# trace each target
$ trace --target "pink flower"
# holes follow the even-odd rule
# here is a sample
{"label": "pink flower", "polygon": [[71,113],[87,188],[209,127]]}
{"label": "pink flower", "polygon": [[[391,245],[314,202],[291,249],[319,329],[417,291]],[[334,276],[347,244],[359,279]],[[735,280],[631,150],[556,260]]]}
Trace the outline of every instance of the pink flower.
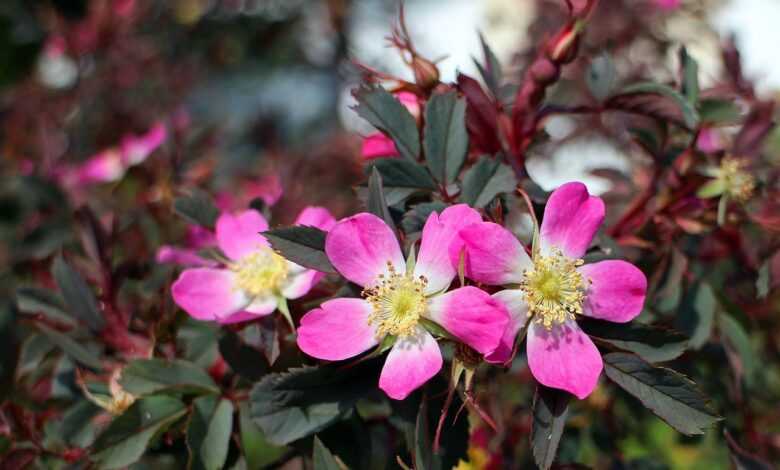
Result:
{"label": "pink flower", "polygon": [[[589,195],[583,183],[571,182],[560,187],[549,197],[540,231],[539,245],[530,258],[520,243],[508,230],[497,224],[484,222],[470,225],[459,231],[465,250],[465,269],[467,277],[486,284],[512,286],[493,295],[507,306],[511,319],[500,346],[486,360],[501,363],[510,358],[516,335],[528,323],[527,352],[529,366],[535,378],[545,386],[566,390],[581,399],[587,397],[595,387],[603,367],[600,353],[587,335],[578,326],[574,316],[579,314],[615,322],[629,322],[641,312],[645,298],[647,283],[645,275],[630,263],[619,260],[609,260],[583,265],[582,258],[604,218],[605,210],[603,200]],[[451,258],[459,256],[459,252],[451,250]]]}
{"label": "pink flower", "polygon": [[434,322],[483,355],[492,353],[498,345],[508,321],[506,309],[482,290],[469,286],[446,292],[456,274],[448,253],[450,246],[460,244],[456,234],[461,227],[482,220],[477,212],[465,205],[457,205],[446,209],[439,215],[432,213],[424,226],[419,254],[413,267],[408,267],[394,233],[380,218],[368,213],[362,213],[343,219],[336,224],[327,236],[325,250],[332,264],[347,279],[364,287],[362,298],[339,298],[328,301],[303,316],[298,333],[298,345],[307,355],[326,360],[344,360],[358,355],[379,344],[388,336],[395,339],[380,376],[379,385],[391,398],[402,400],[436,374],[442,368],[442,356],[436,340],[424,327],[423,320]]}
{"label": "pink flower", "polygon": [[[183,261],[187,264],[203,266],[184,270],[172,287],[173,300],[191,316],[199,320],[209,320],[221,323],[233,323],[271,314],[277,307],[282,299],[296,299],[306,294],[324,276],[320,272],[304,268],[283,258],[272,250],[267,240],[258,233],[268,229],[268,223],[260,213],[250,209],[236,214],[222,213],[216,223],[216,235],[217,245],[227,259],[222,268],[200,264],[201,257],[192,258],[193,252],[171,252],[169,247],[165,247],[158,255],[158,259]],[[310,225],[327,231],[335,224],[335,220],[327,209],[312,206],[304,209],[296,220],[296,225]]]}
{"label": "pink flower", "polygon": [[[365,160],[370,160],[378,158],[392,158],[399,157],[400,155],[392,139],[381,132],[375,132],[365,137],[362,144],[361,154]],[[419,119],[421,110],[419,100],[415,94],[403,91],[395,94],[396,98],[403,104],[416,119]]]}
{"label": "pink flower", "polygon": [[216,199],[216,204],[221,210],[226,211],[230,210],[235,207],[244,207],[250,204],[254,199],[261,199],[265,205],[272,206],[280,199],[283,193],[283,189],[281,179],[277,173],[272,172],[264,175],[258,179],[245,182],[241,186],[241,190],[236,192],[235,187],[218,193]]}

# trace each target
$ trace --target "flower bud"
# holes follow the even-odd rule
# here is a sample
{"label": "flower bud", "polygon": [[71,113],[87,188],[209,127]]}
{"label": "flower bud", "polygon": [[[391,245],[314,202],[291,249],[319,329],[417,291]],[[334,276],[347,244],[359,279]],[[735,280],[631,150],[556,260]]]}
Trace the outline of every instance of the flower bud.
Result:
{"label": "flower bud", "polygon": [[549,44],[547,54],[550,59],[557,64],[565,64],[571,62],[576,56],[579,44],[579,40],[581,31],[580,23],[576,23],[568,26],[557,35]]}
{"label": "flower bud", "polygon": [[416,83],[421,87],[425,89],[430,89],[439,83],[439,71],[435,64],[425,59],[415,55],[412,60],[412,67]]}
{"label": "flower bud", "polygon": [[529,73],[532,79],[537,83],[544,86],[554,83],[558,78],[560,74],[560,67],[546,57],[538,57],[532,64],[529,70]]}

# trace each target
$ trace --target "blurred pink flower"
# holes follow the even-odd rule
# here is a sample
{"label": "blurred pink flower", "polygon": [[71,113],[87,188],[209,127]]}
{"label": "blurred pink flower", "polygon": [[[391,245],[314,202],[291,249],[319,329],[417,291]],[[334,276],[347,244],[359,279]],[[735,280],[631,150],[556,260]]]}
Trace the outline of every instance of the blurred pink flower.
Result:
{"label": "blurred pink flower", "polygon": [[380,375],[379,386],[391,398],[401,400],[438,373],[442,366],[442,354],[436,341],[420,321],[424,319],[434,322],[480,353],[489,354],[498,346],[508,321],[508,314],[504,306],[482,290],[472,286],[462,287],[445,293],[457,272],[449,258],[449,246],[458,244],[457,232],[464,225],[481,221],[480,213],[462,204],[447,208],[439,215],[434,212],[428,218],[423,230],[421,244],[414,267],[408,268],[394,233],[380,218],[368,213],[362,213],[340,220],[327,235],[325,250],[334,267],[347,279],[364,287],[362,298],[338,298],[327,301],[302,317],[297,339],[299,347],[308,355],[325,360],[342,360],[356,356],[379,344],[389,335],[396,338]]}
{"label": "blurred pink flower", "polygon": [[[394,158],[400,155],[392,139],[381,132],[374,132],[364,138],[362,145],[361,153],[364,159],[369,160],[380,158]],[[396,98],[403,104],[416,119],[419,119],[421,110],[418,97],[412,93],[403,91],[395,94]]]}
{"label": "blurred pink flower", "polygon": [[245,207],[250,204],[253,199],[260,199],[268,206],[273,206],[281,197],[283,193],[283,189],[279,175],[276,173],[269,173],[256,180],[247,181],[241,184],[241,191],[236,191],[234,187],[229,190],[219,192],[216,196],[216,204],[219,209],[223,211],[229,211],[239,207]]}
{"label": "blurred pink flower", "polygon": [[[260,233],[268,229],[268,223],[259,212],[250,209],[234,214],[223,212],[216,222],[216,235],[217,245],[227,259],[222,267],[199,264],[202,259],[191,251],[176,251],[164,246],[158,254],[158,260],[184,261],[187,265],[202,266],[184,270],[172,287],[173,300],[194,319],[231,323],[245,321],[273,313],[282,299],[296,299],[306,294],[325,274],[304,268],[283,258],[272,250],[268,242]],[[335,220],[327,209],[312,206],[304,209],[299,215],[295,223],[328,230],[335,224]]]}
{"label": "blurred pink flower", "polygon": [[707,127],[701,130],[697,139],[696,146],[701,152],[708,153],[713,153],[724,149],[724,142],[723,138],[717,129]]}
{"label": "blurred pink flower", "polygon": [[[647,283],[645,275],[633,265],[621,260],[608,260],[584,265],[582,258],[606,215],[603,200],[590,195],[583,183],[573,182],[562,185],[549,197],[540,229],[539,241],[532,258],[511,232],[496,223],[482,222],[467,226],[459,232],[465,251],[465,273],[472,280],[491,285],[509,285],[514,286],[494,294],[494,298],[504,303],[510,312],[511,319],[500,346],[486,358],[489,362],[503,363],[511,357],[516,335],[528,323],[527,346],[528,364],[535,378],[545,386],[566,390],[581,399],[587,397],[595,388],[603,366],[600,353],[588,336],[580,329],[575,319],[575,314],[621,323],[630,321],[640,313],[644,305]],[[461,251],[454,249],[450,251],[450,259],[460,259]]]}

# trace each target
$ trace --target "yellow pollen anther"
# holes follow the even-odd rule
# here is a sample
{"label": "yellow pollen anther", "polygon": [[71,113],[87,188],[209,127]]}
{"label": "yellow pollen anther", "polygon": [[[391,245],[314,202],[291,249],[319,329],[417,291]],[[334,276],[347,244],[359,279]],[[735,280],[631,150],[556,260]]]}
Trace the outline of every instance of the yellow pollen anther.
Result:
{"label": "yellow pollen anther", "polygon": [[377,339],[381,339],[387,335],[404,336],[411,334],[426,309],[425,289],[428,281],[424,276],[415,277],[411,274],[397,272],[392,264],[387,262],[389,275],[380,275],[374,286],[364,289],[362,295],[371,305],[373,310],[369,317],[369,323],[375,326]]}
{"label": "yellow pollen anther", "polygon": [[581,314],[586,287],[589,282],[585,280],[577,268],[585,262],[581,259],[572,259],[565,257],[559,249],[553,248],[550,256],[543,256],[538,252],[534,253],[532,268],[524,272],[524,278],[519,287],[524,293],[529,306],[528,316],[535,316],[538,322],[544,325],[547,329],[551,329],[553,325],[563,323],[569,319],[573,319],[575,314]]}
{"label": "yellow pollen anther", "polygon": [[740,159],[733,157],[726,157],[722,159],[717,178],[723,182],[725,192],[731,197],[738,202],[746,202],[752,195],[755,188],[755,179],[749,172],[745,171],[747,163],[744,159]]}
{"label": "yellow pollen anther", "polygon": [[288,264],[285,259],[267,247],[262,247],[229,267],[236,275],[236,287],[253,296],[269,294],[280,289],[288,274]]}

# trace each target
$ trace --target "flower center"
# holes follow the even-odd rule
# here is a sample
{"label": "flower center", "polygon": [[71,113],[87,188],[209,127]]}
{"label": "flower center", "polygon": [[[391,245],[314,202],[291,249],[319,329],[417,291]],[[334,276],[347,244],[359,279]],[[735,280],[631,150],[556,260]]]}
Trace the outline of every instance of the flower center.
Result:
{"label": "flower center", "polygon": [[525,272],[520,288],[524,292],[529,308],[528,316],[533,316],[548,329],[557,324],[561,324],[568,320],[573,319],[575,314],[581,314],[585,291],[586,281],[576,268],[585,262],[581,259],[571,259],[564,256],[560,250],[553,248],[551,255],[546,256],[536,253],[533,260],[533,267]]}
{"label": "flower center", "polygon": [[259,296],[279,289],[288,276],[288,264],[285,259],[267,247],[263,247],[241,259],[230,268],[236,273],[236,283],[237,287],[253,296]]}
{"label": "flower center", "polygon": [[397,273],[391,263],[388,262],[389,275],[379,275],[375,285],[362,291],[362,295],[371,305],[373,310],[369,317],[369,324],[376,326],[376,335],[379,340],[387,335],[404,336],[411,334],[427,306],[424,291],[428,281],[423,275],[416,278],[411,274],[405,273]]}
{"label": "flower center", "polygon": [[755,180],[751,174],[745,170],[746,162],[737,158],[731,157],[726,157],[722,160],[719,172],[719,177],[723,182],[725,187],[725,191],[734,199],[741,202],[747,201],[752,195],[755,188]]}

